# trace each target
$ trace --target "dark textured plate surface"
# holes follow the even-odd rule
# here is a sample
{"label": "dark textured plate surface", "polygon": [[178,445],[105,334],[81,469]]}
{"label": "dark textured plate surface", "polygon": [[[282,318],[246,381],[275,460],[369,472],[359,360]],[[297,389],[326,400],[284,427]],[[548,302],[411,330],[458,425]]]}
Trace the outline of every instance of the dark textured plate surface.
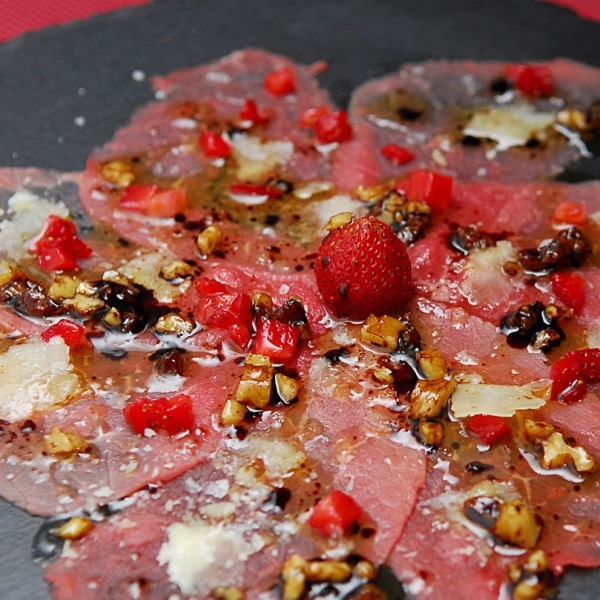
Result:
{"label": "dark textured plate surface", "polygon": [[[435,58],[464,59],[540,60],[563,56],[600,65],[600,25],[582,20],[568,11],[532,0],[365,0],[323,1],[163,0],[144,6],[30,34],[0,46],[0,166],[31,166],[69,170],[81,170],[90,151],[110,138],[115,129],[126,123],[133,110],[152,98],[148,81],[136,81],[131,74],[138,69],[150,76],[215,59],[233,50],[253,45],[286,54],[301,62],[325,59],[331,68],[321,79],[339,103],[346,102],[353,87],[369,78],[394,70],[400,63]],[[31,562],[31,543],[39,521],[0,501],[0,598],[6,600],[48,600],[49,592],[43,581],[41,567]],[[598,598],[600,571],[569,574],[561,587],[560,598],[571,600]],[[588,170],[593,160],[579,166]]]}

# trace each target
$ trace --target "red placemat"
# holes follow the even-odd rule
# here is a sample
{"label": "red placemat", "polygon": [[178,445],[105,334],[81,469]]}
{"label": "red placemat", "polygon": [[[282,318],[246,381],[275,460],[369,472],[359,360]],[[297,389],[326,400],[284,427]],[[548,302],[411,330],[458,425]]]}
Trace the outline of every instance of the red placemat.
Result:
{"label": "red placemat", "polygon": [[0,0],[0,42],[6,41],[28,31],[39,29],[48,26],[86,18],[98,13],[107,12],[123,7],[147,4],[151,0],[8,0]]}
{"label": "red placemat", "polygon": [[[30,0],[24,2],[17,0],[0,0],[0,42],[6,41],[26,32],[48,26],[86,18],[98,13],[107,12],[120,8],[148,3],[152,0]],[[600,21],[600,0],[544,0],[548,2],[557,4],[575,11],[580,17]]]}

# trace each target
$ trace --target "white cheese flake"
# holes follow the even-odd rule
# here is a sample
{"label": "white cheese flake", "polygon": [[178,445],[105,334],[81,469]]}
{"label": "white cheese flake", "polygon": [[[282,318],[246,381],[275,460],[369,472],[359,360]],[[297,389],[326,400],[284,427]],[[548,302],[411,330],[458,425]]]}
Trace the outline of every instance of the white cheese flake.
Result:
{"label": "white cheese flake", "polygon": [[27,418],[35,411],[43,410],[64,402],[74,395],[79,390],[79,380],[70,363],[69,348],[60,337],[55,337],[48,343],[35,339],[25,343],[11,346],[7,351],[0,355],[0,418],[13,422]]}
{"label": "white cheese flake", "polygon": [[478,414],[491,415],[501,417],[510,417],[520,410],[537,409],[545,405],[545,398],[540,396],[536,390],[530,385],[519,386],[482,384],[470,384],[458,383],[451,399],[451,412],[457,418],[464,418]]}

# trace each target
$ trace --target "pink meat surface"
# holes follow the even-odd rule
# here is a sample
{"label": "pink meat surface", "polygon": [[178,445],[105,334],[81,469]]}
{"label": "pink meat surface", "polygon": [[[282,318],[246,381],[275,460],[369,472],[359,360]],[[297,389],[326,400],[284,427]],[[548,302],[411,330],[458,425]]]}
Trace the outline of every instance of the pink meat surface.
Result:
{"label": "pink meat surface", "polygon": [[[259,134],[264,140],[292,142],[294,149],[278,176],[298,182],[330,177],[330,156],[316,150],[312,135],[298,126],[302,111],[315,106],[332,106],[328,94],[319,88],[315,76],[324,68],[321,63],[309,66],[293,63],[289,59],[260,50],[244,50],[232,54],[212,64],[182,71],[155,80],[154,85],[160,100],[140,110],[129,125],[118,131],[113,139],[91,156],[81,188],[82,205],[93,218],[108,223],[127,238],[146,246],[168,245],[180,254],[196,250],[192,244],[184,244],[171,235],[175,225],[168,219],[149,221],[132,213],[118,210],[118,201],[102,191],[104,183],[100,171],[100,164],[137,153],[147,152],[154,157],[153,176],[172,182],[180,177],[221,178],[221,171],[198,148],[199,131],[217,120],[235,121],[245,98],[251,98],[270,115]],[[274,96],[265,89],[263,81],[267,73],[286,67],[294,68],[297,78],[295,91],[285,96]],[[211,213],[203,203],[194,201],[185,214],[189,221],[198,221]],[[196,115],[190,106],[203,106],[203,115]],[[224,222],[226,236],[235,234]],[[253,243],[260,245],[260,237]],[[226,211],[226,202],[220,208]]]}
{"label": "pink meat surface", "polygon": [[[355,124],[366,124],[376,133],[358,137],[378,157],[379,171],[383,178],[397,177],[414,169],[431,169],[449,174],[463,180],[508,181],[524,181],[545,178],[560,171],[562,166],[581,156],[580,150],[563,139],[539,148],[514,147],[488,158],[485,153],[491,148],[484,143],[473,147],[460,144],[461,134],[456,131],[457,120],[473,109],[494,104],[494,97],[490,90],[491,83],[503,74],[504,64],[499,62],[460,62],[433,61],[402,66],[396,73],[366,82],[354,92],[350,105],[350,117]],[[566,60],[556,60],[545,64],[552,73],[557,89],[555,93],[566,105],[585,110],[597,97],[598,69]],[[398,167],[380,155],[379,150],[389,142],[406,147],[415,154],[415,160]],[[534,105],[541,110],[554,110],[546,100],[535,100]],[[355,171],[348,188],[361,180],[361,174]],[[373,170],[369,163],[364,176],[369,177]],[[397,111],[402,108],[411,109],[401,117]],[[398,107],[388,100],[396,94]]]}
{"label": "pink meat surface", "polygon": [[[238,380],[242,368],[231,362],[212,367],[191,366],[188,379],[184,382],[181,391],[192,399],[196,429],[184,436],[170,436],[160,433],[147,437],[134,434],[123,415],[124,398],[108,393],[87,393],[71,405],[36,414],[22,428],[19,424],[2,426],[3,443],[0,452],[0,494],[33,514],[44,515],[61,514],[84,508],[102,504],[121,498],[151,483],[171,480],[208,458],[218,443],[220,432],[215,426],[215,419]],[[81,455],[72,460],[49,457],[44,451],[44,438],[55,425],[65,432],[73,432],[85,438],[92,448],[89,456]],[[116,366],[114,373],[116,378],[128,376]],[[37,490],[35,494],[27,493],[33,487]]]}

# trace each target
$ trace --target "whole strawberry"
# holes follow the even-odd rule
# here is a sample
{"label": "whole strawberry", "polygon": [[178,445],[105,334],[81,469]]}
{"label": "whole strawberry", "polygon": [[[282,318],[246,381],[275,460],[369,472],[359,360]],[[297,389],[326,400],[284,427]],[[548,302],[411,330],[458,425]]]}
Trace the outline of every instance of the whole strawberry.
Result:
{"label": "whole strawberry", "polygon": [[320,247],[314,271],[318,287],[329,310],[337,317],[346,317],[353,320],[363,320],[372,313],[379,315],[397,312],[406,302],[411,292],[411,264],[405,246],[388,225],[371,216],[355,219],[343,214],[334,217],[330,223],[349,221],[331,231],[323,241]]}

